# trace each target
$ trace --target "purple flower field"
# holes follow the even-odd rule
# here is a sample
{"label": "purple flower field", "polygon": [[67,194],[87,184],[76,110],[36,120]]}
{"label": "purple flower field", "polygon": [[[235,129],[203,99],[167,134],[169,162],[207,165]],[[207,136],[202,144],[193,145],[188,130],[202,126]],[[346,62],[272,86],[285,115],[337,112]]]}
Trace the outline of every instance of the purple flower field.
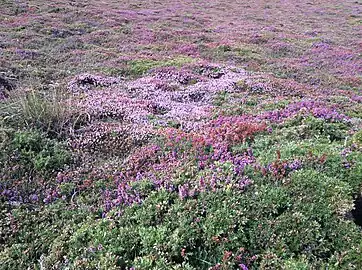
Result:
{"label": "purple flower field", "polygon": [[353,0],[289,1],[201,1],[63,1],[0,1],[0,269],[289,269],[362,269],[362,56],[362,4]]}

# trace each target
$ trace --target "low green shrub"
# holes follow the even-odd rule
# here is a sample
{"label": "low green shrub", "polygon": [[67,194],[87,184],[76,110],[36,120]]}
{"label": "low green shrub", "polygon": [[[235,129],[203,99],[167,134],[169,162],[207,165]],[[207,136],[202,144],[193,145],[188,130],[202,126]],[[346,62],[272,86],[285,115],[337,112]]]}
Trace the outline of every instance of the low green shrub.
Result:
{"label": "low green shrub", "polygon": [[352,140],[352,142],[356,144],[360,147],[362,147],[362,130],[360,130],[354,134]]}
{"label": "low green shrub", "polygon": [[[47,138],[45,134],[36,130],[29,130],[27,131],[17,131],[9,133],[6,141],[1,149],[0,158],[0,167],[1,182],[0,191],[2,195],[7,194],[0,199],[24,200],[28,200],[30,195],[41,194],[51,186],[56,172],[61,170],[66,166],[70,164],[72,159],[70,152],[66,148],[64,144],[54,139]],[[39,195],[36,195],[36,200],[40,200]]]}
{"label": "low green shrub", "polygon": [[65,149],[63,145],[54,140],[46,138],[43,134],[34,130],[32,131],[18,131],[14,133],[13,138],[9,147],[10,155],[15,156],[17,160],[17,163],[23,165],[25,170],[30,171],[36,171],[40,173],[49,173],[63,168],[65,164],[69,163],[70,159],[70,154]]}

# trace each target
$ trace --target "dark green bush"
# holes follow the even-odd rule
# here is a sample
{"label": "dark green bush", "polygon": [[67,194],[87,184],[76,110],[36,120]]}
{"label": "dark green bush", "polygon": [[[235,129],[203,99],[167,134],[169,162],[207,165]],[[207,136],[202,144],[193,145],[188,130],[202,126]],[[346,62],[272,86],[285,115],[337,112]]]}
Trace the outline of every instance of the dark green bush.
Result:
{"label": "dark green bush", "polygon": [[20,131],[10,132],[1,149],[0,160],[0,173],[1,179],[0,194],[4,196],[0,199],[11,199],[17,201],[27,201],[30,195],[34,195],[37,202],[47,195],[43,192],[55,184],[54,178],[56,172],[61,170],[66,166],[71,163],[71,155],[64,145],[56,140],[47,138],[44,134],[36,130]]}
{"label": "dark green bush", "polygon": [[50,265],[46,265],[45,257],[49,252],[59,260],[63,259],[62,252],[67,246],[66,241],[84,220],[93,219],[92,213],[82,210],[72,208],[61,202],[45,206],[29,209],[26,205],[16,208],[10,207],[4,203],[0,202],[0,211],[8,213],[0,219],[0,232],[5,232],[5,234],[0,233],[0,269],[8,270],[19,269],[40,269],[40,263],[47,269],[59,269],[58,264]]}
{"label": "dark green bush", "polygon": [[33,130],[34,131],[19,131],[15,132],[8,150],[10,155],[16,157],[18,164],[22,164],[27,171],[36,171],[42,173],[50,173],[63,168],[65,164],[69,163],[70,159],[70,154],[65,150],[63,145],[54,140],[46,138],[44,135],[37,131]]}
{"label": "dark green bush", "polygon": [[354,134],[352,139],[353,143],[357,144],[360,148],[362,145],[362,130],[360,130]]}

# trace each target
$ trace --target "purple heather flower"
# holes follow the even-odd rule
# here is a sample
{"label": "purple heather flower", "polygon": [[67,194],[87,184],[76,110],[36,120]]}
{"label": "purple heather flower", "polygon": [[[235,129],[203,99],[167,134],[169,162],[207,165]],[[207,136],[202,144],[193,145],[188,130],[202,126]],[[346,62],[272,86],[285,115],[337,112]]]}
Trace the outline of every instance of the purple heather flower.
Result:
{"label": "purple heather flower", "polygon": [[188,198],[189,192],[189,185],[187,184],[183,184],[185,185],[179,186],[179,196],[182,200],[186,198],[187,196]]}
{"label": "purple heather flower", "polygon": [[352,152],[350,148],[346,148],[342,150],[341,155],[342,157],[346,157],[347,156]]}
{"label": "purple heather flower", "polygon": [[12,191],[8,189],[4,189],[1,194],[3,196],[9,197],[14,193]]}
{"label": "purple heather flower", "polygon": [[52,198],[51,199],[51,195],[47,195],[43,200],[44,203],[46,204],[50,203]]}
{"label": "purple heather flower", "polygon": [[140,181],[142,178],[142,174],[139,172],[137,172],[136,179],[136,181]]}
{"label": "purple heather flower", "polygon": [[34,202],[38,202],[39,198],[38,195],[34,194],[33,194],[29,196],[30,201]]}
{"label": "purple heather flower", "polygon": [[293,162],[288,164],[289,169],[293,170],[292,171],[300,169],[302,166],[302,164],[300,160],[294,160]]}
{"label": "purple heather flower", "polygon": [[351,163],[347,161],[344,161],[343,164],[343,166],[347,169],[351,168]]}

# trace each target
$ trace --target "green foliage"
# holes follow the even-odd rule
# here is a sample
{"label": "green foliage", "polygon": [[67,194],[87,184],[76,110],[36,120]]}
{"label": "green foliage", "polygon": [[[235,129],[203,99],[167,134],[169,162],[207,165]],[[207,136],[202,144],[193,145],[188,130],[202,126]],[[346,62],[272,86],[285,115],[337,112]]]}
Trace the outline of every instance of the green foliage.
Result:
{"label": "green foliage", "polygon": [[348,127],[346,124],[342,123],[329,123],[323,120],[324,119],[319,119],[311,117],[308,117],[304,122],[305,127],[304,128],[311,134],[321,135],[324,136],[328,137],[331,141],[338,140],[342,140],[346,138],[347,137],[347,133]]}
{"label": "green foliage", "polygon": [[173,66],[180,67],[186,64],[192,63],[194,61],[192,58],[188,57],[177,57],[177,58],[166,60],[161,60],[141,59],[129,61],[127,75],[135,76],[139,76],[144,74],[150,70],[154,68]]}
{"label": "green foliage", "polygon": [[[312,117],[303,118],[297,117],[280,126],[276,126],[272,133],[268,135],[263,134],[257,135],[252,146],[253,146],[254,153],[263,164],[272,162],[275,157],[277,151],[280,151],[281,157],[283,159],[304,158],[310,154],[317,156],[328,155],[328,160],[335,159],[335,163],[341,165],[341,160],[340,153],[342,150],[344,141],[347,137],[348,125],[343,123],[331,123]],[[333,169],[333,173],[337,172]]]}
{"label": "green foliage", "polygon": [[250,46],[246,44],[242,44],[238,47],[233,47],[229,45],[222,45],[214,48],[210,48],[205,46],[200,46],[201,55],[205,58],[211,59],[215,59],[219,61],[226,61],[231,59],[235,62],[239,64],[252,63],[262,64],[264,61],[262,57],[264,53],[256,45]]}
{"label": "green foliage", "polygon": [[352,142],[358,145],[358,146],[362,146],[362,130],[360,130],[354,134],[352,140]]}
{"label": "green foliage", "polygon": [[49,173],[60,169],[64,167],[64,165],[70,162],[70,154],[66,151],[62,145],[54,140],[48,139],[44,135],[37,131],[19,131],[15,132],[9,148],[9,155],[16,155],[18,163],[23,165],[25,170],[31,171],[35,171],[43,173]]}
{"label": "green foliage", "polygon": [[52,183],[55,172],[59,171],[67,165],[71,163],[71,154],[66,150],[65,145],[53,139],[47,138],[44,134],[36,130],[18,131],[9,133],[7,139],[1,148],[0,159],[0,173],[2,178],[1,185],[1,189],[16,189],[19,195],[27,197],[34,192],[39,192],[45,188],[49,187],[48,184]]}
{"label": "green foliage", "polygon": [[227,100],[227,93],[226,91],[222,91],[218,93],[214,99],[213,104],[215,106],[222,106]]}
{"label": "green foliage", "polygon": [[[93,214],[88,212],[84,209],[80,210],[74,209],[61,202],[46,206],[30,209],[25,206],[16,208],[11,208],[0,201],[0,212],[7,211],[6,215],[0,219],[0,232],[6,232],[12,230],[11,234],[1,234],[0,245],[0,269],[8,270],[19,269],[40,269],[40,264],[47,269],[61,269],[64,252],[63,252],[67,245],[66,241],[74,232],[83,221],[94,218]],[[56,257],[59,261],[55,264],[49,264],[47,263]],[[50,252],[49,258],[44,256]]]}
{"label": "green foliage", "polygon": [[286,100],[284,100],[277,102],[273,103],[269,103],[263,104],[262,109],[263,107],[263,110],[269,111],[270,109],[270,111],[278,109],[284,109],[290,102]]}

